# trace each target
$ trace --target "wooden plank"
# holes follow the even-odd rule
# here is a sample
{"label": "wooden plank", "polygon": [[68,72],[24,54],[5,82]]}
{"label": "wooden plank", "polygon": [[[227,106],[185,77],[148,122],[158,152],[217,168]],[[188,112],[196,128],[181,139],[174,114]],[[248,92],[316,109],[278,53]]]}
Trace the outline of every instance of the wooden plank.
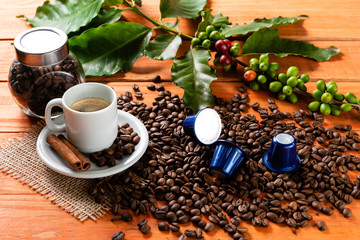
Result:
{"label": "wooden plank", "polygon": [[[284,58],[271,57],[271,61],[278,61],[281,67],[280,71],[285,72],[287,68],[294,65],[299,67],[301,73],[309,73],[312,82],[321,79],[328,81],[332,80],[340,82],[344,80],[351,81],[358,81],[360,74],[360,68],[356,66],[360,52],[360,41],[312,41],[310,42],[320,47],[328,47],[332,45],[336,46],[342,51],[339,55],[332,57],[330,61],[318,63],[310,59],[295,56],[291,56]],[[129,81],[150,81],[156,75],[160,75],[163,80],[169,81],[171,78],[171,68],[173,60],[158,61],[148,59],[142,56],[134,65],[132,70],[126,73],[120,72],[112,76],[92,77],[87,77],[87,81]],[[14,49],[10,41],[0,41],[0,51],[3,55],[0,59],[0,81],[7,81],[8,77],[9,68],[15,56]],[[243,68],[239,66],[237,72],[226,73],[221,67],[215,67],[220,81],[238,81],[241,79]],[[189,48],[188,43],[182,45],[179,51],[179,56],[184,54]],[[243,62],[248,63],[251,56],[240,57]]]}
{"label": "wooden plank", "polygon": [[[294,17],[305,13],[311,17],[302,24],[298,24],[291,26],[281,27],[281,34],[285,36],[304,39],[331,40],[349,40],[360,39],[360,30],[358,26],[360,19],[359,13],[360,7],[357,0],[346,0],[342,1],[334,0],[323,0],[315,1],[311,0],[295,1],[289,1],[277,0],[271,1],[253,0],[233,1],[211,0],[207,7],[214,9],[214,13],[220,11],[225,15],[229,16],[232,23],[248,23],[257,18],[261,18],[265,17],[270,18],[281,15],[285,17]],[[0,38],[5,39],[12,39],[19,33],[29,27],[23,21],[16,18],[17,15],[24,15],[31,18],[35,15],[36,7],[42,4],[43,0],[24,0],[15,4],[13,1],[3,1],[0,11],[0,16],[2,20],[0,23]],[[159,10],[159,1],[143,1],[143,6],[141,9],[152,18],[159,19],[160,15]],[[185,20],[181,19],[180,28],[184,33],[193,34],[196,27],[193,20]],[[137,15],[131,12],[127,11],[123,13],[123,20],[140,22],[152,27],[151,23],[146,22]]]}
{"label": "wooden plank", "polygon": [[[9,133],[17,131],[24,132],[39,120],[35,118],[30,118],[27,116],[17,107],[4,83],[0,83],[0,117],[0,132]],[[141,91],[144,95],[144,103],[151,105],[154,99],[157,95],[157,91],[151,91],[147,90],[147,82],[111,82],[107,84],[114,88],[118,94],[124,93],[126,91],[132,91],[131,85],[135,83],[139,85]],[[236,93],[239,86],[243,86],[243,83],[237,82],[214,82],[211,86],[213,92],[216,96],[228,99],[235,93]],[[326,122],[328,126],[343,122],[347,122],[349,118],[352,119],[351,123],[356,130],[360,130],[360,123],[358,120],[358,114],[354,109],[354,111],[343,113],[339,116],[326,116]],[[248,91],[251,103],[257,101],[264,107],[268,106],[267,99],[275,96],[270,93],[271,92],[259,91],[255,92],[250,89]],[[299,97],[299,102],[295,105],[289,103],[285,101],[277,101],[280,110],[285,111],[292,112],[297,109],[307,109],[307,104],[310,103]],[[349,91],[353,92],[355,95],[360,96],[360,88],[354,88],[354,82],[345,81],[339,84],[339,91],[346,93]],[[183,90],[168,82],[163,82],[162,85],[173,93],[182,96]],[[311,82],[307,84],[310,92],[312,92],[315,88],[315,82]],[[251,108],[248,113],[255,113]]]}

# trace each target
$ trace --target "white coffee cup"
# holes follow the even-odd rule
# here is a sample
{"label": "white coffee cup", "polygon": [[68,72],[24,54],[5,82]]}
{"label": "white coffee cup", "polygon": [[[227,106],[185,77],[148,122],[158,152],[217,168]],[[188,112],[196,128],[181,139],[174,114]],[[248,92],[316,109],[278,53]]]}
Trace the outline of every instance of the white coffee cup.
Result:
{"label": "white coffee cup", "polygon": [[[86,153],[91,153],[103,150],[111,146],[117,135],[118,131],[118,122],[117,117],[118,113],[117,106],[117,97],[115,91],[110,87],[104,84],[98,83],[84,83],[73,86],[64,93],[62,98],[57,98],[52,100],[47,104],[45,112],[45,118],[47,126],[51,131],[62,132],[66,131],[69,141],[76,146],[79,151]],[[70,108],[71,104],[81,99],[91,97],[102,98],[111,104],[103,109],[91,112],[82,112],[74,110]],[[51,109],[56,106],[63,108],[65,123],[59,125],[54,122],[51,117]]]}

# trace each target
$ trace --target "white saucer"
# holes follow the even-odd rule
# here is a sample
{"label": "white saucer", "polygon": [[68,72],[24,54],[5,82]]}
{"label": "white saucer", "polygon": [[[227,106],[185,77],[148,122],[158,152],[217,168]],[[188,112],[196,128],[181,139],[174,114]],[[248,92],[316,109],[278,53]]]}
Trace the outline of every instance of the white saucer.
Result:
{"label": "white saucer", "polygon": [[[37,152],[41,160],[50,168],[55,171],[64,175],[79,178],[85,178],[89,179],[94,178],[99,178],[109,176],[123,171],[130,167],[134,164],[142,157],[146,150],[148,146],[149,137],[148,132],[146,128],[142,122],[134,116],[128,113],[118,109],[118,124],[121,125],[127,123],[137,132],[140,137],[140,141],[135,147],[135,151],[129,156],[125,156],[120,160],[116,160],[116,165],[112,167],[105,166],[103,167],[98,167],[94,162],[88,171],[84,172],[78,172],[74,171],[70,165],[56,153],[46,141],[47,136],[51,134],[59,134],[58,132],[54,132],[50,130],[45,126],[43,130],[40,133],[37,140]],[[59,124],[64,122],[64,117],[60,117],[54,120]],[[66,133],[61,133],[64,134],[66,137]]]}

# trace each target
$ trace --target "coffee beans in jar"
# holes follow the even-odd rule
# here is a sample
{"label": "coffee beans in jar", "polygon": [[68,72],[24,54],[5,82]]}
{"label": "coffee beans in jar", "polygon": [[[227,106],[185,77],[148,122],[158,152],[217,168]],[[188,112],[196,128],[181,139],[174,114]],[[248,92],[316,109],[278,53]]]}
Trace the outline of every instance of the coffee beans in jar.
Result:
{"label": "coffee beans in jar", "polygon": [[[66,90],[77,84],[85,81],[84,73],[80,63],[69,51],[68,46],[68,40],[66,34],[58,29],[49,27],[31,28],[21,33],[15,38],[14,45],[16,53],[16,57],[10,66],[8,84],[11,93],[15,101],[23,111],[25,113],[30,116],[43,117],[47,103],[52,99],[61,97]],[[54,110],[59,112],[59,109]]]}

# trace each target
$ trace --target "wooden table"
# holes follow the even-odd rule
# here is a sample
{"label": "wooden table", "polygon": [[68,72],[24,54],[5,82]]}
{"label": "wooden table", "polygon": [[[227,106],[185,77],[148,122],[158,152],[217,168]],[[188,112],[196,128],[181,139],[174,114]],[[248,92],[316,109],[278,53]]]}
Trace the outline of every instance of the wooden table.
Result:
{"label": "wooden table", "polygon": [[[327,47],[334,45],[341,49],[342,53],[334,57],[328,62],[319,63],[299,57],[289,57],[281,59],[271,58],[279,62],[283,71],[292,65],[298,66],[301,73],[308,73],[311,79],[307,86],[311,92],[317,80],[336,81],[341,92],[351,91],[360,97],[360,69],[359,65],[360,47],[360,2],[356,0],[274,0],[270,1],[260,0],[209,0],[207,6],[228,16],[233,23],[249,22],[255,18],[283,16],[290,17],[306,14],[310,17],[301,23],[280,28],[279,32],[282,36],[292,39],[309,41],[320,47]],[[96,222],[92,221],[80,222],[29,188],[1,172],[0,177],[0,239],[111,239],[112,234],[121,229],[126,233],[126,239],[148,239],[152,238],[165,239],[177,239],[180,234],[168,233],[160,233],[156,227],[157,220],[150,218],[149,223],[152,227],[152,234],[144,236],[137,229],[136,223],[139,217],[129,223],[119,222],[114,223],[110,221],[112,214],[107,214]],[[39,120],[24,115],[14,102],[7,87],[8,69],[14,57],[14,49],[11,44],[16,35],[29,27],[15,16],[23,14],[31,18],[35,13],[36,7],[42,4],[42,0],[28,0],[18,1],[2,0],[0,14],[0,144],[4,143],[10,138],[19,136]],[[354,201],[350,206],[354,215],[346,220],[337,210],[331,218],[322,214],[315,216],[307,228],[299,230],[296,236],[289,227],[281,227],[273,223],[267,228],[255,228],[246,223],[241,223],[249,228],[248,239],[359,239],[360,227],[360,201]],[[159,62],[142,58],[134,65],[133,70],[125,74],[119,73],[110,77],[90,77],[86,80],[107,83],[119,93],[130,90],[133,83],[137,83],[143,91],[145,103],[151,104],[155,93],[146,91],[146,86],[154,75],[159,74],[164,81],[163,85],[174,93],[182,94],[182,90],[169,83],[172,61]],[[227,97],[236,92],[241,83],[239,83],[241,70],[236,73],[225,73],[218,68],[219,79],[211,86],[216,96]],[[326,125],[347,122],[360,132],[360,125],[357,113],[353,111],[338,117],[326,116]],[[144,0],[142,10],[152,18],[159,19],[158,0]],[[306,107],[307,103],[301,99],[298,104],[292,105],[286,102],[278,103],[282,111],[292,111]],[[231,239],[221,229],[217,228],[209,234],[205,234],[205,239]],[[269,93],[249,91],[251,101],[259,101],[264,106]],[[180,28],[184,33],[193,34],[196,27],[193,21],[181,20]],[[329,229],[321,233],[313,224],[319,220],[326,220]],[[123,12],[124,19],[131,21],[145,22],[130,12]],[[186,51],[184,46],[180,52]],[[184,229],[192,225],[186,224]],[[245,62],[250,58],[244,58]]]}

